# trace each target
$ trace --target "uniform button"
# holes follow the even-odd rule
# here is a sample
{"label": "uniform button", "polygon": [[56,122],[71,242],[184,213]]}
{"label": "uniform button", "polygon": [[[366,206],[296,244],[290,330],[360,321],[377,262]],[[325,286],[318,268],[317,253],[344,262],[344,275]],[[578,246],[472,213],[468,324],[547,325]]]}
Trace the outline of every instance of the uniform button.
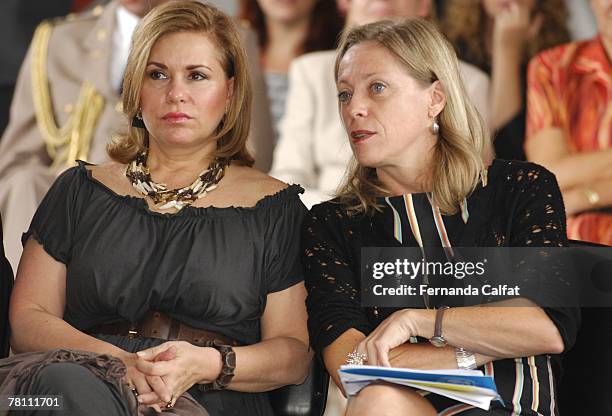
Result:
{"label": "uniform button", "polygon": [[98,5],[93,8],[92,13],[93,16],[100,16],[102,14],[103,10],[103,6],[99,5]]}
{"label": "uniform button", "polygon": [[119,101],[115,104],[115,108],[116,112],[121,113],[123,113],[123,103],[120,101]]}
{"label": "uniform button", "polygon": [[66,113],[70,113],[72,112],[74,108],[73,104],[69,103],[64,106],[64,112]]}
{"label": "uniform button", "polygon": [[97,38],[99,41],[103,41],[105,40],[107,35],[107,31],[104,29],[99,29],[97,33]]}

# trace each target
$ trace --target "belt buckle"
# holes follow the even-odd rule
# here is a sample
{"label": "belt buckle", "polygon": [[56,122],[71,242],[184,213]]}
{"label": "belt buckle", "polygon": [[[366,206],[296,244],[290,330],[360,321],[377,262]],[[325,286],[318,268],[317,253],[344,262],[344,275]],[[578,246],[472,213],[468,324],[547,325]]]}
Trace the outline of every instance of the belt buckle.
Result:
{"label": "belt buckle", "polygon": [[128,331],[128,338],[132,339],[136,337],[138,334],[138,333],[135,322],[130,324],[130,328]]}

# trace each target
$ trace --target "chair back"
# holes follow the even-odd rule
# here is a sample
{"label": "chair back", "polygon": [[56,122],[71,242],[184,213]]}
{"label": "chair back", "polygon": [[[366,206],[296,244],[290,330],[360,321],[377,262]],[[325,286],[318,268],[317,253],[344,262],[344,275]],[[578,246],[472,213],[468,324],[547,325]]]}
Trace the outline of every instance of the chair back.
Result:
{"label": "chair back", "polygon": [[269,393],[272,405],[276,416],[322,416],[326,406],[329,377],[326,371],[320,362],[315,358],[311,363],[308,377],[303,384],[287,386],[273,391]]}
{"label": "chair back", "polygon": [[[559,405],[561,414],[574,415],[587,415],[612,416],[612,308],[600,307],[582,307],[581,312],[581,326],[578,332],[574,348],[563,354],[563,374],[558,388]],[[597,257],[596,253],[588,251],[589,247],[607,247],[598,244],[576,241],[570,241],[570,247],[576,247],[576,256],[591,257]],[[594,279],[589,270],[583,278]],[[611,256],[606,256],[608,262]],[[586,247],[587,250],[579,250]],[[608,277],[612,280],[612,274]]]}

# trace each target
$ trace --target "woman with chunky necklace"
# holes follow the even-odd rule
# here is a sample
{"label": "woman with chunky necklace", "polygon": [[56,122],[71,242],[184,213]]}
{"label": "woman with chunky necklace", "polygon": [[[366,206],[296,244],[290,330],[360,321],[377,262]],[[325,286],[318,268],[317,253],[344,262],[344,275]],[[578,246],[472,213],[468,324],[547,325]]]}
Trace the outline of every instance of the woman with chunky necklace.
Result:
{"label": "woman with chunky necklace", "polygon": [[289,186],[251,168],[253,161],[245,147],[251,110],[251,90],[243,49],[232,21],[213,7],[194,1],[177,1],[160,6],[145,17],[135,32],[124,81],[124,112],[133,121],[127,136],[114,138],[107,149],[115,162],[97,166],[81,163],[60,176],[43,201],[23,239],[25,247],[13,296],[10,317],[15,352],[46,351],[17,361],[34,366],[26,394],[62,394],[67,414],[134,414],[147,408],[173,408],[180,415],[273,415],[266,391],[302,381],[310,361],[306,326],[305,295],[299,252],[299,228],[306,210],[299,200],[300,186]]}

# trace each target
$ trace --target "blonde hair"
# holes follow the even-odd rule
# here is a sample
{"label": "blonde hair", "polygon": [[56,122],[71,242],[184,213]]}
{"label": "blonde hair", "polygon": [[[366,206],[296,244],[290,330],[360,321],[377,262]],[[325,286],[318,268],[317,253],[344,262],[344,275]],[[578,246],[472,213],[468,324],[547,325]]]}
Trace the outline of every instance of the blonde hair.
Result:
{"label": "blonde hair", "polygon": [[[446,97],[446,105],[438,116],[439,132],[432,157],[431,180],[433,202],[446,214],[456,213],[461,203],[476,187],[483,165],[482,157],[487,133],[483,120],[468,97],[460,75],[457,58],[451,46],[432,22],[422,19],[413,18],[396,21],[382,21],[350,29],[343,36],[335,62],[335,74],[337,82],[340,62],[350,48],[362,42],[375,42],[390,51],[404,67],[410,76],[427,86],[439,80]],[[381,207],[376,203],[376,197],[390,195],[377,178],[375,169],[359,165],[353,156],[344,182],[338,190],[340,201],[349,205],[349,211],[370,212]]]}
{"label": "blonde hair", "polygon": [[[222,66],[228,79],[234,78],[234,87],[229,108],[214,137],[217,142],[215,157],[232,159],[244,165],[253,166],[253,159],[246,148],[246,143],[249,131],[251,113],[252,89],[248,71],[246,54],[241,44],[238,30],[230,18],[212,6],[195,1],[172,1],[155,8],[144,17],[134,32],[123,83],[123,111],[131,122],[139,110],[141,91],[144,79],[146,66],[153,46],[164,35],[180,32],[196,32],[208,35],[217,48]],[[122,163],[127,163],[132,160],[148,146],[148,131],[129,125],[127,134],[114,137],[107,147],[107,152],[111,158]]]}
{"label": "blonde hair", "polygon": [[[483,69],[488,69],[490,65],[490,58],[487,54],[485,44],[485,24],[489,18],[486,13],[482,4],[482,0],[448,0],[445,4],[445,11],[441,26],[442,30],[457,50],[463,59]],[[537,36],[526,44],[523,61],[526,62],[540,51],[569,41],[570,37],[567,27],[568,12],[564,0],[536,0],[531,14],[540,14],[543,18],[542,26]]]}

